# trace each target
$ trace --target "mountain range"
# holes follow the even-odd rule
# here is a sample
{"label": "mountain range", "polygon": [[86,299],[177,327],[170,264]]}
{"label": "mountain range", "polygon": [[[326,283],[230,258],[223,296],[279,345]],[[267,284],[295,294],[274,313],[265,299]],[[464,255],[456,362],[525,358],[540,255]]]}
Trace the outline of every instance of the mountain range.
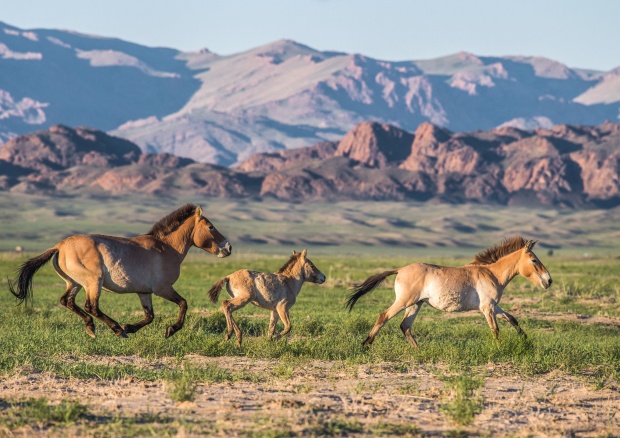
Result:
{"label": "mountain range", "polygon": [[393,62],[375,59],[359,54],[319,51],[290,40],[282,40],[240,53],[222,56],[205,49],[193,52],[147,47],[113,38],[106,38],[67,31],[41,29],[25,30],[0,22],[0,141],[55,125],[88,126],[131,141],[150,154],[165,152],[197,161],[228,166],[247,160],[254,154],[311,146],[320,142],[336,142],[358,124],[371,120],[413,133],[424,122],[458,133],[506,127],[528,130],[561,124],[598,125],[607,120],[617,122],[620,115],[620,67],[607,72],[575,69],[545,58],[521,56],[484,57],[464,52],[436,59]]}
{"label": "mountain range", "polygon": [[519,205],[544,205],[568,207],[614,207],[620,204],[620,124],[608,122],[595,126],[557,125],[549,129],[539,128],[528,131],[510,127],[464,133],[455,133],[426,121],[412,133],[391,125],[364,121],[337,141],[323,141],[312,146],[256,154],[232,168],[203,163],[166,153],[143,153],[135,143],[89,128],[54,125],[49,129],[13,138],[0,147],[0,190],[22,193],[44,193],[52,195],[78,192],[94,195],[138,193],[228,198],[275,198],[292,202],[354,200],[404,200],[489,203]]}

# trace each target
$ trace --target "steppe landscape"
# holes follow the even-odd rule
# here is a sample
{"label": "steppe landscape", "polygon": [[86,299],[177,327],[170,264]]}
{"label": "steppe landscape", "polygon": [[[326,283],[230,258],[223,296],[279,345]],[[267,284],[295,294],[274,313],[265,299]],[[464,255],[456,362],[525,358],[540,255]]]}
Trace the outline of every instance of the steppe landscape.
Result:
{"label": "steppe landscape", "polygon": [[[155,297],[155,322],[125,340],[117,337],[101,323],[96,323],[97,339],[88,338],[79,319],[57,302],[65,286],[48,264],[35,277],[33,306],[19,306],[7,290],[0,297],[2,337],[1,372],[1,435],[25,437],[37,432],[50,436],[238,435],[259,436],[387,435],[408,436],[617,436],[620,426],[617,414],[620,361],[620,330],[618,237],[620,232],[617,209],[579,211],[562,208],[531,208],[410,202],[360,202],[291,204],[274,200],[204,200],[205,214],[232,242],[234,255],[223,260],[193,249],[185,262],[176,288],[190,303],[185,328],[167,340],[163,336],[165,326],[176,317],[177,306]],[[500,322],[500,340],[495,342],[481,313],[447,314],[425,306],[413,327],[421,349],[413,350],[401,335],[398,317],[386,325],[370,349],[361,346],[378,313],[394,301],[390,281],[347,312],[343,306],[351,285],[376,272],[418,261],[452,265],[466,264],[475,253],[517,232],[540,240],[535,251],[554,277],[554,286],[546,291],[520,278],[507,288],[501,305],[519,320],[528,337],[522,340],[506,323]],[[10,278],[19,264],[69,234],[89,232],[131,236],[145,232],[161,215],[188,200],[138,195],[105,199],[86,196],[47,197],[38,195],[4,194],[0,196],[3,214],[1,276]],[[217,305],[208,302],[207,289],[219,278],[241,267],[273,272],[287,260],[292,249],[304,249],[329,280],[323,285],[305,285],[291,313],[293,332],[283,340],[266,340],[269,313],[249,305],[235,316],[245,336],[242,348],[224,339],[225,320]],[[142,313],[136,296],[102,293],[101,308],[122,323],[139,320]],[[15,245],[24,245],[26,254],[14,253]]]}
{"label": "steppe landscape", "polygon": [[[620,425],[620,67],[604,71],[571,67],[540,56],[482,56],[464,51],[432,59],[386,61],[356,53],[318,50],[287,38],[223,56],[208,49],[182,51],[57,29],[23,29],[0,21],[0,278],[9,283],[0,289],[0,437],[285,436],[510,436],[619,437]],[[125,338],[117,336],[98,319],[91,339],[79,318],[58,302],[66,287],[49,262],[35,274],[32,299],[20,304],[8,289],[20,266],[68,236],[91,233],[131,238],[148,232],[153,224],[185,203],[201,204],[205,215],[232,243],[232,256],[220,259],[193,247],[174,287],[189,303],[185,326],[171,337],[163,336],[180,311],[176,304],[154,297],[154,322]],[[552,275],[554,284],[546,290],[519,276],[507,286],[500,304],[516,318],[527,336],[521,336],[502,319],[496,340],[481,312],[446,313],[424,305],[412,328],[420,348],[414,350],[401,333],[399,316],[388,322],[370,348],[361,346],[378,315],[394,301],[394,276],[349,311],[344,307],[352,287],[370,276],[416,262],[452,266],[468,264],[476,254],[515,234],[539,241],[533,250]],[[269,312],[249,305],[234,314],[245,339],[241,347],[224,338],[227,319],[206,293],[217,280],[241,268],[275,273],[295,251],[303,250],[328,279],[323,285],[305,284],[291,313],[292,332],[269,341]],[[102,292],[100,308],[122,324],[135,324],[145,315],[137,295]],[[76,303],[83,307],[85,293],[79,292]]]}

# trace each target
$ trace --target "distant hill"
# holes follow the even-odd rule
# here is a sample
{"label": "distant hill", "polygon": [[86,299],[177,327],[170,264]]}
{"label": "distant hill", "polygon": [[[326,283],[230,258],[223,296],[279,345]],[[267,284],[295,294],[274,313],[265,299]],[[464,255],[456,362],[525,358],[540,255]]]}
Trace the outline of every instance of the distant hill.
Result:
{"label": "distant hill", "polygon": [[614,207],[620,204],[620,125],[608,122],[597,126],[558,125],[551,128],[526,131],[510,127],[464,133],[455,133],[427,122],[423,123],[412,133],[387,124],[364,122],[355,127],[337,142],[321,142],[311,147],[256,154],[234,168],[215,166],[168,154],[144,154],[134,143],[88,128],[71,128],[57,124],[49,129],[11,139],[0,147],[0,189],[13,192],[58,194],[76,192],[99,194],[145,193],[164,195],[197,195],[225,198],[271,197],[294,202],[318,200],[413,200],[458,203],[468,202],[527,205],[549,205],[571,207]]}
{"label": "distant hill", "polygon": [[73,126],[90,126],[130,140],[149,153],[165,152],[223,166],[238,163],[257,153],[304,147],[323,141],[337,141],[359,123],[372,120],[412,132],[424,121],[457,132],[488,130],[501,126],[523,129],[548,128],[556,124],[597,125],[608,119],[617,123],[620,111],[620,84],[618,68],[605,73],[574,69],[549,59],[522,56],[482,57],[465,52],[430,60],[394,62],[373,59],[362,55],[319,51],[287,39],[226,57],[208,51],[186,52],[164,48],[150,48],[112,38],[104,38],[67,31],[39,29],[24,30],[0,22],[0,141],[58,124]]}

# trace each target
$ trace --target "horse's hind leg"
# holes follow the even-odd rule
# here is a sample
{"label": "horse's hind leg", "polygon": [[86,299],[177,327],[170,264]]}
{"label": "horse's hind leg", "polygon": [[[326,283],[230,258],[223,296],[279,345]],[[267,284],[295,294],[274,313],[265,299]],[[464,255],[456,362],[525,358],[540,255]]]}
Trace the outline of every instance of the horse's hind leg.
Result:
{"label": "horse's hind leg", "polygon": [[230,339],[233,329],[237,338],[237,345],[241,347],[242,338],[242,334],[238,326],[234,320],[231,313],[245,306],[252,298],[248,295],[246,296],[237,296],[231,299],[222,301],[221,307],[222,311],[225,315],[227,323],[227,332],[225,336],[226,340]]}
{"label": "horse's hind leg", "polygon": [[136,324],[127,324],[122,327],[126,333],[134,333],[143,327],[149,324],[153,321],[154,317],[152,302],[152,294],[148,293],[142,293],[138,294],[142,307],[144,311],[144,319]]}
{"label": "horse's hind leg", "polygon": [[155,294],[161,297],[178,305],[179,307],[179,313],[177,321],[172,325],[167,327],[165,334],[165,339],[171,336],[178,331],[183,327],[187,310],[187,304],[186,300],[182,297],[170,286],[166,289],[161,291],[156,291]]}
{"label": "horse's hind leg", "polygon": [[126,338],[127,336],[124,330],[117,322],[101,311],[99,307],[99,301],[102,285],[102,278],[90,280],[90,284],[84,286],[86,293],[86,301],[84,309],[94,317],[99,319],[111,328],[117,336]]}
{"label": "horse's hind leg", "polygon": [[394,304],[384,311],[380,313],[374,326],[367,338],[363,343],[364,346],[370,346],[374,340],[375,336],[385,323],[405,308],[405,304],[400,301],[396,301]]}
{"label": "horse's hind leg", "polygon": [[94,323],[92,316],[87,313],[81,308],[75,304],[75,299],[82,287],[78,284],[68,279],[65,279],[67,285],[65,294],[60,299],[60,303],[75,313],[83,319],[85,324],[85,329],[88,335],[94,338],[96,337]]}
{"label": "horse's hind leg", "polygon": [[508,322],[510,325],[516,329],[518,334],[522,336],[527,337],[525,333],[521,328],[519,325],[518,321],[510,314],[502,309],[496,303],[495,308],[495,310],[496,314]]}
{"label": "horse's hind leg", "polygon": [[424,301],[420,301],[412,306],[406,308],[404,317],[401,323],[400,327],[407,341],[415,348],[419,348],[419,346],[415,340],[412,334],[412,325]]}
{"label": "horse's hind leg", "polygon": [[60,303],[75,313],[82,318],[85,324],[85,329],[88,335],[95,339],[96,336],[94,322],[92,316],[90,315],[77,305],[75,303],[75,299],[82,287],[80,284],[75,281],[64,272],[60,266],[58,260],[58,253],[53,257],[52,261],[54,268],[59,276],[66,282],[66,291],[60,299]]}

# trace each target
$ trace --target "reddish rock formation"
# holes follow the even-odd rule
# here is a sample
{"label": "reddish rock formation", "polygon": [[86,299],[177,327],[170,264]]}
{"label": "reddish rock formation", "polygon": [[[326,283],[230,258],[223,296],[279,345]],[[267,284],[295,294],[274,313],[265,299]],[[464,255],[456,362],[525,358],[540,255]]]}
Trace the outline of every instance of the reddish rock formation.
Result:
{"label": "reddish rock formation", "polygon": [[344,136],[338,144],[335,156],[343,156],[372,167],[384,168],[389,165],[398,164],[404,160],[409,154],[413,137],[410,133],[404,131],[393,126],[371,122],[365,122],[358,125]]}
{"label": "reddish rock formation", "polygon": [[339,142],[323,142],[310,147],[255,155],[234,169],[209,165],[167,154],[141,154],[135,145],[88,128],[73,129],[61,126],[14,139],[0,148],[0,189],[21,192],[62,192],[81,191],[118,194],[129,192],[174,195],[193,193],[215,197],[273,197],[287,201],[366,199],[378,200],[437,199],[448,202],[493,202],[525,205],[540,204],[572,207],[590,205],[612,207],[620,204],[620,124],[608,123],[597,126],[575,126],[563,125],[529,131],[506,127],[484,132],[454,133],[424,122],[413,135],[391,126],[367,122],[357,126]]}

